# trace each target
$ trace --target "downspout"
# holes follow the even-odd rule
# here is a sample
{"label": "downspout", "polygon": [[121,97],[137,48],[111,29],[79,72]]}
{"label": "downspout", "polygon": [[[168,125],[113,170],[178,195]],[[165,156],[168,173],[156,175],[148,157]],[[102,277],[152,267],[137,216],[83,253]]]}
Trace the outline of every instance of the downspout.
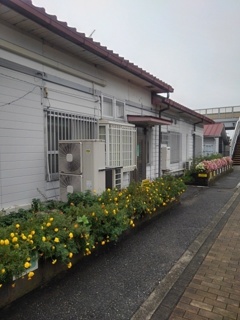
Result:
{"label": "downspout", "polygon": [[[158,175],[160,178],[161,174],[161,146],[162,138],[161,125],[159,125],[159,154],[158,169]],[[169,103],[167,107],[167,108],[160,110],[159,111],[159,118],[161,118],[161,113],[164,111],[169,109],[170,107]],[[167,99],[169,99],[170,94],[171,93],[167,92]]]}
{"label": "downspout", "polygon": [[198,122],[193,124],[193,135],[192,133],[193,139],[193,160],[194,160],[196,156],[195,152],[196,140],[196,136],[195,132],[196,128],[196,125],[201,123],[204,121],[200,121]]}
{"label": "downspout", "polygon": [[[161,129],[161,125],[159,125],[159,154],[158,169],[158,177],[162,176],[161,175],[161,148],[162,136]],[[160,118],[160,114],[159,112],[159,116]]]}

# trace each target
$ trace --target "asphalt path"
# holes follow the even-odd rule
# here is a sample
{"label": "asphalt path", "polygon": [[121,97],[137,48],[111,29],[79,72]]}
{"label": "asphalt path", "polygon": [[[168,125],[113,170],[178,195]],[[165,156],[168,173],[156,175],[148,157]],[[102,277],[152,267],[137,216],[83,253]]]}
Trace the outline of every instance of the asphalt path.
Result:
{"label": "asphalt path", "polygon": [[7,320],[49,320],[53,319],[64,320],[113,320],[129,320],[137,310],[164,278],[189,246],[204,229],[232,196],[240,180],[240,171],[238,169],[216,181],[212,187],[202,187],[188,186],[186,191],[181,198],[181,203],[170,209],[159,217],[139,228],[116,244],[106,247],[103,252],[90,256],[80,262],[67,272],[56,278],[46,286],[36,290],[15,302],[5,309],[0,310],[0,320]]}

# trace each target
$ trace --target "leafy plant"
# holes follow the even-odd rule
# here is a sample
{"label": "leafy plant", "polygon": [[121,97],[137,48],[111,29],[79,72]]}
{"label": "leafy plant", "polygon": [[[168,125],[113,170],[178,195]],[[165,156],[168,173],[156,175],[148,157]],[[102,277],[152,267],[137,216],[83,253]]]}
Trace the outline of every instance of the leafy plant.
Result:
{"label": "leafy plant", "polygon": [[35,255],[42,259],[50,259],[54,265],[58,260],[66,264],[69,269],[72,265],[71,259],[77,253],[81,253],[89,256],[96,246],[104,245],[111,241],[117,241],[120,235],[126,230],[135,226],[136,221],[147,215],[151,215],[159,209],[177,200],[181,194],[185,191],[185,186],[183,180],[175,178],[171,176],[166,176],[143,185],[139,183],[132,183],[129,187],[122,190],[114,189],[113,190],[107,189],[100,196],[90,192],[70,194],[68,198],[68,202],[51,201],[43,202],[37,199],[33,199],[31,209],[11,213],[0,217],[0,288],[4,282],[12,281],[13,276],[20,276],[24,271],[28,273],[28,278],[30,281],[35,272],[28,272],[31,265],[31,257]]}

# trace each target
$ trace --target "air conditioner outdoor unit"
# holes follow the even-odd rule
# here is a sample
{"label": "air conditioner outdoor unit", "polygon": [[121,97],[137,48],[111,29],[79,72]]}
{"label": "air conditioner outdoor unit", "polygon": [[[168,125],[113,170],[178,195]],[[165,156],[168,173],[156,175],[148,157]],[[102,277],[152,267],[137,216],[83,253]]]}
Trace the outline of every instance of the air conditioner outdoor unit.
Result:
{"label": "air conditioner outdoor unit", "polygon": [[186,170],[190,170],[190,169],[192,165],[192,161],[187,161],[185,164],[185,168]]}
{"label": "air conditioner outdoor unit", "polygon": [[82,142],[80,141],[74,141],[76,142],[70,141],[60,141],[59,144],[59,172],[61,173],[78,174],[76,175],[82,174]]}
{"label": "air conditioner outdoor unit", "polygon": [[75,192],[83,192],[88,190],[100,193],[105,190],[105,140],[93,140],[87,139],[85,140],[65,140],[59,141],[59,161],[60,199],[63,201],[67,201],[67,194]]}
{"label": "air conditioner outdoor unit", "polygon": [[67,201],[67,194],[70,193],[78,192],[82,192],[82,176],[80,175],[74,175],[64,174],[60,174],[60,178],[59,176],[60,182],[60,197],[61,201]]}

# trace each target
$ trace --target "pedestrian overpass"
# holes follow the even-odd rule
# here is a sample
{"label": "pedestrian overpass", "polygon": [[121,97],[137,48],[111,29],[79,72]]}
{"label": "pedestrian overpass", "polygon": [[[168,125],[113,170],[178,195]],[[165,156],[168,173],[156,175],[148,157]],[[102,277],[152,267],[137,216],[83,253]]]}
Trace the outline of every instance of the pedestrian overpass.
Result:
{"label": "pedestrian overpass", "polygon": [[216,122],[219,122],[224,123],[226,131],[227,130],[234,130],[236,126],[236,124],[240,117],[240,105],[238,106],[231,106],[227,107],[211,108],[201,109],[193,110],[212,119]]}
{"label": "pedestrian overpass", "polygon": [[205,109],[201,109],[195,110],[195,111],[212,119],[216,122],[220,122],[224,124],[226,130],[234,130],[230,145],[230,156],[232,157],[234,166],[235,165],[240,165],[240,106],[232,106],[228,107],[210,108]]}

